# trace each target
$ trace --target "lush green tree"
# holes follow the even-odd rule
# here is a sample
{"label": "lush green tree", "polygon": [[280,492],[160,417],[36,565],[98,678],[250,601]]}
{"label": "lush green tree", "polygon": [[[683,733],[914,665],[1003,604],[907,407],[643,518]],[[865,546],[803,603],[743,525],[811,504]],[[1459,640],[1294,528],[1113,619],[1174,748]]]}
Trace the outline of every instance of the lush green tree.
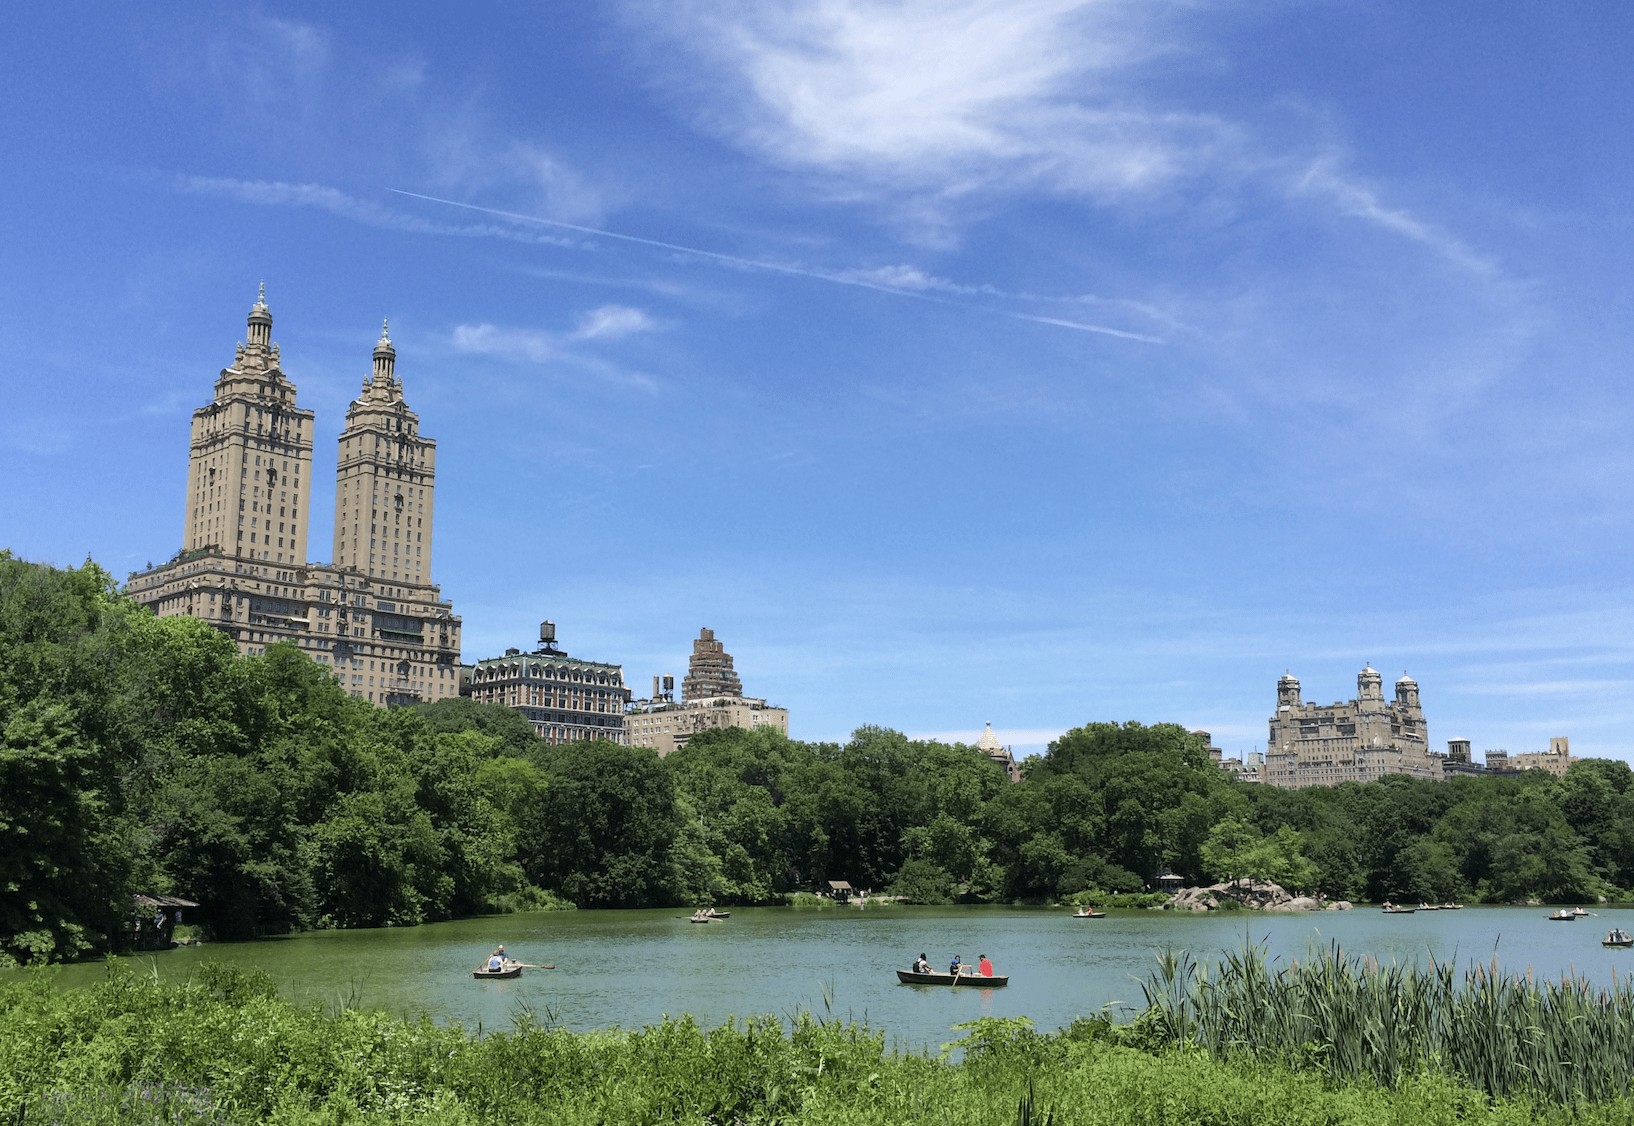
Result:
{"label": "lush green tree", "polygon": [[500,705],[476,702],[467,697],[451,697],[414,705],[409,710],[420,718],[428,729],[434,732],[455,733],[472,731],[496,738],[505,753],[517,757],[537,757],[544,753],[546,744],[536,733],[532,724],[520,711]]}
{"label": "lush green tree", "polygon": [[678,887],[671,852],[681,825],[673,778],[654,751],[597,741],[556,748],[547,765],[547,786],[535,811],[518,826],[518,845],[524,870],[537,886],[556,892],[581,906],[633,906],[677,902],[694,892]]}
{"label": "lush green tree", "polygon": [[1203,843],[1201,853],[1205,871],[1219,881],[1236,881],[1251,874],[1249,860],[1251,853],[1264,839],[1260,831],[1243,818],[1229,818],[1215,825]]}

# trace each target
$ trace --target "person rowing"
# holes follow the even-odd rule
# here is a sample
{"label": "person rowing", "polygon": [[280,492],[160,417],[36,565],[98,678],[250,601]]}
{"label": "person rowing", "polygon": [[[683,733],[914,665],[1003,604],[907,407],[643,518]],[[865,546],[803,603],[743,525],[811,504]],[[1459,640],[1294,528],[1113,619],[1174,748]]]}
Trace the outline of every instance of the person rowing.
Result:
{"label": "person rowing", "polygon": [[490,972],[496,972],[503,969],[507,960],[503,944],[500,944],[488,959],[487,968]]}

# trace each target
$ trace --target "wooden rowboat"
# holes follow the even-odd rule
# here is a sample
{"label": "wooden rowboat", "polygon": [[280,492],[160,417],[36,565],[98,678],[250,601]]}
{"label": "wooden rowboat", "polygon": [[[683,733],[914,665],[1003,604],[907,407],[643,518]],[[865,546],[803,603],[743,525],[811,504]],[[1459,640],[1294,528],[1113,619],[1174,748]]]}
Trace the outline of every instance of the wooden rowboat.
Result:
{"label": "wooden rowboat", "polygon": [[984,976],[978,973],[962,973],[957,976],[945,973],[917,973],[913,971],[896,970],[899,982],[903,984],[952,986],[986,988],[1005,987],[1008,983],[1008,975]]}
{"label": "wooden rowboat", "polygon": [[473,977],[477,979],[509,979],[518,978],[521,974],[523,966],[513,963],[509,963],[500,969],[494,970],[483,968],[479,968],[473,971]]}
{"label": "wooden rowboat", "polygon": [[1634,947],[1634,936],[1619,929],[1612,929],[1602,941],[1602,945],[1606,947],[1627,948]]}
{"label": "wooden rowboat", "polygon": [[1107,914],[1103,911],[1091,911],[1085,912],[1077,912],[1069,917],[1077,919],[1081,919],[1104,918]]}

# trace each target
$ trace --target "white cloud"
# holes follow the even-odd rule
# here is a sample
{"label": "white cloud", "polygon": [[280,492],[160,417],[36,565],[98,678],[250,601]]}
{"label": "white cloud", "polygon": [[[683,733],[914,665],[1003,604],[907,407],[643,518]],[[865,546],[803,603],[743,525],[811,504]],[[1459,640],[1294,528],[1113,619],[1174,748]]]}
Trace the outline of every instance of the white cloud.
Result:
{"label": "white cloud", "polygon": [[941,292],[962,295],[974,295],[980,292],[995,292],[989,288],[961,285],[945,279],[927,274],[920,268],[904,264],[866,268],[854,268],[838,271],[833,280],[858,283],[900,290]]}
{"label": "white cloud", "polygon": [[536,330],[504,328],[488,323],[455,326],[452,336],[452,344],[458,352],[524,360],[534,363],[545,363],[557,358],[561,353],[561,341],[558,334]]}
{"label": "white cloud", "polygon": [[652,329],[655,322],[642,310],[621,306],[603,306],[586,315],[575,329],[566,331],[504,327],[490,323],[462,324],[455,327],[451,335],[451,344],[457,352],[541,365],[570,364],[607,384],[633,388],[651,393],[657,390],[657,382],[646,374],[629,370],[584,349],[588,341],[608,341]]}
{"label": "white cloud", "polygon": [[584,317],[573,334],[574,339],[585,340],[603,338],[617,338],[637,333],[653,331],[657,323],[643,310],[619,305],[607,305],[595,309]]}
{"label": "white cloud", "polygon": [[1154,188],[1237,154],[1242,139],[1234,126],[1214,116],[1139,104],[1128,78],[1137,65],[1174,50],[1157,27],[1165,7],[1108,0],[913,0],[884,6],[851,0],[824,0],[802,6],[716,2],[642,9],[718,70],[715,101],[705,110],[706,125],[783,166],[816,169],[886,188],[950,199],[987,187],[1031,185],[1113,198]]}

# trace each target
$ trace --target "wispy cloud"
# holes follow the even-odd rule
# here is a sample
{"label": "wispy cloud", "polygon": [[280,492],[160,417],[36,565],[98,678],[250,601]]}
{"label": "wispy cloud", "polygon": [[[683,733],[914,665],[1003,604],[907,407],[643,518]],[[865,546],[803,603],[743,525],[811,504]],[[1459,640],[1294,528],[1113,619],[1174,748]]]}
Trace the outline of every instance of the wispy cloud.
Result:
{"label": "wispy cloud", "polygon": [[1163,344],[1163,339],[1144,333],[1066,318],[1043,316],[955,300],[939,295],[938,290],[956,294],[957,288],[908,267],[891,267],[883,273],[849,268],[837,270],[752,258],[543,217],[496,209],[394,188],[396,194],[527,224],[534,224],[666,251],[737,269],[768,272],[877,291],[1005,318],[1150,344]]}
{"label": "wispy cloud", "polygon": [[541,365],[567,363],[592,373],[605,382],[651,392],[656,391],[657,383],[649,375],[629,371],[583,349],[590,341],[603,342],[656,330],[657,323],[642,310],[624,306],[608,305],[588,312],[573,329],[563,330],[505,327],[487,323],[457,325],[451,335],[451,344],[457,352]]}
{"label": "wispy cloud", "polygon": [[655,320],[642,310],[626,306],[606,305],[592,311],[584,317],[572,335],[575,339],[584,340],[607,338],[617,338],[633,334],[652,331],[656,326]]}
{"label": "wispy cloud", "polygon": [[1294,188],[1295,193],[1325,196],[1332,201],[1342,215],[1362,220],[1427,248],[1448,261],[1478,276],[1491,277],[1497,273],[1495,262],[1476,253],[1453,235],[1399,207],[1389,207],[1381,202],[1375,190],[1365,186],[1343,172],[1334,158],[1325,156],[1314,161],[1298,179]]}
{"label": "wispy cloud", "polygon": [[259,206],[299,207],[322,211],[362,224],[386,229],[433,235],[472,238],[493,238],[532,244],[575,246],[582,241],[525,228],[509,223],[452,224],[440,222],[389,207],[327,185],[189,175],[173,178],[174,185],[184,192],[230,199]]}

